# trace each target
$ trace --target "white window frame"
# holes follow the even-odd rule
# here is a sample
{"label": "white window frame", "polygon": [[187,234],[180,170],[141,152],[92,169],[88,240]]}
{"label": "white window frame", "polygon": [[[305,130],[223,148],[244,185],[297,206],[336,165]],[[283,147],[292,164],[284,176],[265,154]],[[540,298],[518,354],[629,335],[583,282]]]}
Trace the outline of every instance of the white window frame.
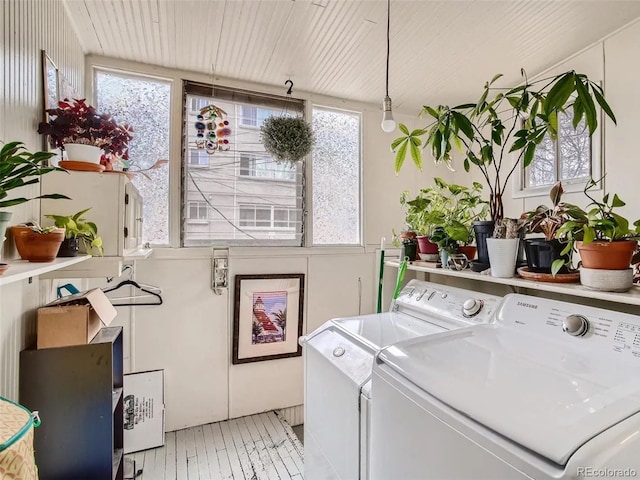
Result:
{"label": "white window frame", "polygon": [[[208,221],[210,216],[210,212],[209,205],[205,201],[193,200],[189,200],[187,203],[187,210],[189,214],[188,219],[190,221]],[[198,213],[198,217],[191,217],[191,208],[196,208]],[[203,217],[200,216],[201,210],[204,206],[205,212],[205,216]]]}
{"label": "white window frame", "polygon": [[[598,128],[595,133],[591,136],[591,175],[593,179],[597,180],[601,178],[604,170],[604,160],[603,141],[605,129],[605,117],[600,110]],[[518,173],[513,175],[513,198],[543,197],[547,196],[553,184],[534,187],[526,187],[525,178],[525,168],[522,163],[518,167]],[[578,192],[582,192],[587,184],[589,179],[579,179],[575,180],[562,180],[563,189],[567,193]],[[555,165],[557,173],[560,167],[558,161],[559,159],[556,153]],[[593,191],[601,190],[603,182],[599,182],[600,187]],[[515,162],[518,156],[514,155],[512,160]],[[558,151],[556,143],[556,152]]]}
{"label": "white window frame", "polygon": [[[273,205],[251,204],[238,204],[238,226],[248,231],[268,231],[270,230],[282,232],[289,231],[295,231],[295,219],[291,221],[291,212],[295,212],[297,210],[286,207],[281,207]],[[258,210],[270,210],[270,215],[269,226],[250,225],[242,223],[248,221],[241,218],[241,212],[244,210],[249,210],[253,208],[254,214],[254,223],[257,223],[255,212]],[[275,212],[276,210],[288,211],[288,223],[294,226],[281,227],[275,226]]]}
{"label": "white window frame", "polygon": [[[189,165],[192,167],[201,167],[205,168],[209,166],[209,160],[207,152],[203,149],[191,148],[189,150]],[[198,155],[198,163],[192,162],[193,155],[197,153]]]}

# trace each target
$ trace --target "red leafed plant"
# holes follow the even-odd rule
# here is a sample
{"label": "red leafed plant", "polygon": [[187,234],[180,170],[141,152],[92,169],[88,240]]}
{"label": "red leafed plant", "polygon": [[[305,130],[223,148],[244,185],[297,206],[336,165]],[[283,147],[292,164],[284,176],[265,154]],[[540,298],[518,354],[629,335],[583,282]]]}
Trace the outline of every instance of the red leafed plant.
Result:
{"label": "red leafed plant", "polygon": [[108,114],[99,114],[94,107],[86,103],[84,99],[75,99],[71,101],[66,99],[58,103],[58,108],[45,110],[50,117],[47,122],[41,122],[38,127],[38,133],[49,135],[52,146],[64,149],[64,143],[76,143],[95,146],[101,148],[107,157],[114,156],[126,160],[128,159],[128,143],[132,138],[133,129],[126,124],[120,125]]}

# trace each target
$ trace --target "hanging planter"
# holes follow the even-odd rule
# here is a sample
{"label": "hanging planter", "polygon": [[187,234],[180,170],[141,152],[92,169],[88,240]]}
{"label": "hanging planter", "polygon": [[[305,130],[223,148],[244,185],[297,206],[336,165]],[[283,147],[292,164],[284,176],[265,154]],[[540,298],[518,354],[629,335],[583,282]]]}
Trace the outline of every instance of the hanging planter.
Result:
{"label": "hanging planter", "polygon": [[266,151],[273,156],[277,162],[287,162],[294,164],[310,153],[314,140],[311,126],[301,117],[270,117],[265,120],[261,130],[261,139]]}

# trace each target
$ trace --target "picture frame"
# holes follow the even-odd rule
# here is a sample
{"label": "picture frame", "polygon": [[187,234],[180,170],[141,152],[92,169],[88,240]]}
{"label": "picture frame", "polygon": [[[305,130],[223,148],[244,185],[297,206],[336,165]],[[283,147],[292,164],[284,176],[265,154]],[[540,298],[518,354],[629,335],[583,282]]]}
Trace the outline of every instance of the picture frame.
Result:
{"label": "picture frame", "polygon": [[304,274],[263,274],[261,275],[235,275],[233,342],[233,351],[232,364],[238,364],[302,356],[302,348],[298,342],[303,330]]}
{"label": "picture frame", "polygon": [[[59,71],[56,65],[48,55],[45,50],[41,50],[42,70],[43,104],[42,120],[47,123],[49,119],[47,109],[57,108],[60,95],[60,84]],[[51,151],[54,149],[50,146],[48,135],[43,135],[43,146],[45,151]]]}

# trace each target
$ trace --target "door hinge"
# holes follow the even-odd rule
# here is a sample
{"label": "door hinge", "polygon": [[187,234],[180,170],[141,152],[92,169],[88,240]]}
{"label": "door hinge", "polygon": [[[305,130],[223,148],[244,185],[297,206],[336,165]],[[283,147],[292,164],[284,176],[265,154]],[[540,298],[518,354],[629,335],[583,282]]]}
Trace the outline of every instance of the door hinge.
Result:
{"label": "door hinge", "polygon": [[125,205],[128,205],[129,203],[129,194],[125,194]]}
{"label": "door hinge", "polygon": [[128,238],[128,228],[126,227],[124,227],[124,237],[127,238]]}

